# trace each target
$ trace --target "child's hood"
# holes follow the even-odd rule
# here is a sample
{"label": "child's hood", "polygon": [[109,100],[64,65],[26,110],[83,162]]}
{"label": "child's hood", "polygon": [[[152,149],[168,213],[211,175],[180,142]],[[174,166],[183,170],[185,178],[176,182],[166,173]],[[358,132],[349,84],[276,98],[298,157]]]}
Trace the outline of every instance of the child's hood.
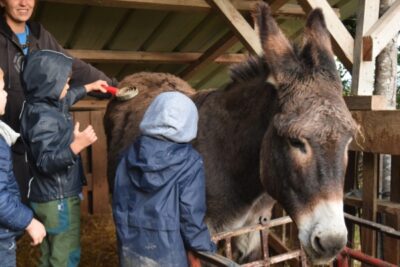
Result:
{"label": "child's hood", "polygon": [[183,165],[187,162],[190,156],[191,146],[190,144],[178,144],[173,142],[161,140],[146,136],[142,136],[127,150],[125,155],[126,159],[126,167],[131,180],[135,185],[137,187],[149,192],[154,191],[168,183],[173,181],[182,175]]}
{"label": "child's hood", "polygon": [[196,106],[190,98],[179,92],[164,92],[157,96],[147,109],[140,124],[140,129],[142,134],[159,138],[163,138],[178,143],[187,143],[193,140],[197,135],[198,113]]}
{"label": "child's hood", "polygon": [[62,53],[50,50],[39,50],[31,53],[26,59],[23,72],[24,91],[26,100],[28,103],[39,102],[58,103],[62,91],[67,82],[67,80],[71,73],[73,60]]}
{"label": "child's hood", "polygon": [[13,130],[12,128],[2,121],[0,119],[0,137],[1,135],[9,146],[13,145],[19,137],[20,135]]}

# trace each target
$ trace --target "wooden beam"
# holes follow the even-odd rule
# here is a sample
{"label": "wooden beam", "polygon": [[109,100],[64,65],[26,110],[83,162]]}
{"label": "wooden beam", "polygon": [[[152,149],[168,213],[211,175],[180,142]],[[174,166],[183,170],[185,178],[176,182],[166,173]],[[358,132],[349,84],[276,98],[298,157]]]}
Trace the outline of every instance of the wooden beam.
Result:
{"label": "wooden beam", "polygon": [[[205,0],[39,0],[45,2],[50,2],[70,4],[87,5],[95,6],[116,7],[125,8],[142,9],[165,10],[188,11],[196,11],[209,12],[213,10]],[[278,13],[276,14],[290,16],[304,16],[305,14],[301,7],[295,4],[286,4],[280,8]],[[246,1],[233,1],[233,4],[237,10],[247,12],[253,10],[256,3],[260,1],[256,0],[248,0]]]}
{"label": "wooden beam", "polygon": [[[400,203],[397,203],[378,199],[377,202],[377,211],[380,213],[395,215],[399,214],[400,212]],[[344,200],[344,204],[347,205],[359,208],[362,208],[363,202],[361,198],[352,196],[346,196]]]}
{"label": "wooden beam", "polygon": [[[371,221],[376,222],[377,212],[377,204],[378,180],[379,166],[378,155],[370,153],[363,153],[363,169],[362,202],[363,200],[361,218]],[[375,256],[376,254],[376,233],[369,229],[361,227],[361,250],[368,255]]]}
{"label": "wooden beam", "polygon": [[379,15],[379,1],[373,0],[360,1],[357,13],[357,24],[355,41],[354,54],[354,63],[352,71],[352,87],[351,91],[353,95],[372,95],[374,87],[375,67],[375,61],[367,62],[363,61],[363,57],[362,53],[363,49],[363,36],[372,26],[378,19]]}
{"label": "wooden beam", "polygon": [[[390,200],[394,202],[400,203],[400,156],[392,156],[391,169],[391,179]],[[392,239],[394,238],[384,237],[384,259],[400,267],[400,240]],[[397,230],[400,230],[400,210],[395,214],[391,214],[387,215],[386,219],[387,221],[387,225],[392,227]]]}
{"label": "wooden beam", "polygon": [[386,103],[386,99],[384,96],[380,95],[376,95],[372,96],[345,96],[344,99],[346,103],[349,110],[388,110]]}
{"label": "wooden beam", "polygon": [[[155,52],[133,51],[117,51],[95,50],[66,50],[72,56],[89,62],[96,63],[143,63],[147,62],[152,63],[186,64],[198,61],[203,55],[202,53],[172,52]],[[223,64],[227,64],[243,62],[247,57],[247,55],[239,53],[234,53],[230,54],[220,54],[212,60],[216,63]]]}
{"label": "wooden beam", "polygon": [[299,3],[308,14],[312,9],[318,8],[322,8],[326,22],[327,27],[332,37],[333,44],[333,48],[335,53],[347,69],[351,71],[353,64],[353,57],[354,41],[352,37],[338,17],[330,5],[326,0],[298,0]]}
{"label": "wooden beam", "polygon": [[391,39],[393,39],[400,30],[400,21],[399,17],[400,11],[400,1],[395,1],[392,5],[376,23],[368,30],[363,38],[363,59],[367,61],[371,61],[376,58],[383,49],[384,49]]}
{"label": "wooden beam", "polygon": [[224,36],[216,43],[209,48],[200,58],[187,68],[183,72],[178,75],[185,80],[191,79],[196,72],[206,66],[217,58],[228,49],[236,43],[238,42],[237,38],[233,34],[232,32],[229,32]]}
{"label": "wooden beam", "polygon": [[350,147],[351,150],[385,154],[400,155],[400,110],[391,110],[389,111],[352,111],[352,116],[359,125],[363,138],[359,137],[357,141],[353,141]]}
{"label": "wooden beam", "polygon": [[82,111],[101,110],[105,110],[106,106],[107,107],[109,100],[99,100],[83,99],[74,104],[71,108],[71,111]]}
{"label": "wooden beam", "polygon": [[223,14],[224,17],[229,24],[236,35],[241,41],[247,49],[251,52],[255,54],[261,55],[263,52],[258,34],[256,32],[247,22],[235,7],[229,0],[207,0],[208,4]]}
{"label": "wooden beam", "polygon": [[288,2],[288,0],[269,0],[271,1],[267,1],[272,11],[274,12],[278,10]]}

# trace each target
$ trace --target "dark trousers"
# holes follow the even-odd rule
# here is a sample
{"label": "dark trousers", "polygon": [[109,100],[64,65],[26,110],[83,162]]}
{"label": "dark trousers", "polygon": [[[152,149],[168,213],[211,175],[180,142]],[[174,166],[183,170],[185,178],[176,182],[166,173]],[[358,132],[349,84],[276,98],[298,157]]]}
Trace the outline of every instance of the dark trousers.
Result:
{"label": "dark trousers", "polygon": [[27,196],[28,192],[29,184],[29,180],[31,177],[28,164],[25,157],[25,153],[17,153],[13,151],[12,155],[13,159],[13,166],[14,174],[18,183],[21,195],[21,199],[24,204],[27,204],[28,202]]}

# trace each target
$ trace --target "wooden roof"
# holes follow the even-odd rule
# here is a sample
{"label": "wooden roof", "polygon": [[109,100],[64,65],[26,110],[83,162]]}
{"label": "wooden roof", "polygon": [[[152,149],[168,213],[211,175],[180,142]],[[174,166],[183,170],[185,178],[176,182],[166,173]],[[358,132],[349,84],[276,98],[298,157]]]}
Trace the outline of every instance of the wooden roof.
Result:
{"label": "wooden roof", "polygon": [[[140,71],[169,72],[188,80],[195,89],[218,87],[229,81],[227,69],[229,64],[242,61],[251,44],[242,43],[243,39],[216,7],[208,4],[211,1],[223,3],[227,0],[119,0],[39,0],[33,19],[42,23],[71,54],[89,62],[110,76],[120,79],[129,74]],[[285,33],[292,38],[298,37],[304,24],[305,15],[300,2],[314,2],[309,0],[293,1],[271,0],[270,3],[278,22]],[[329,4],[342,20],[355,15],[358,0],[328,0]],[[248,22],[252,25],[250,12],[257,1],[249,0],[229,1],[238,10]],[[239,20],[239,32],[241,26],[246,26]]]}

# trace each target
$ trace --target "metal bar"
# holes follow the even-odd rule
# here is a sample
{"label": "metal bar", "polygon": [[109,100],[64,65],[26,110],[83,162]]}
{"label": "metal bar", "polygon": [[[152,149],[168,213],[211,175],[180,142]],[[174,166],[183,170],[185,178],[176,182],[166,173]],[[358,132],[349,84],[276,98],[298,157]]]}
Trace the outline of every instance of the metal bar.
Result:
{"label": "metal bar", "polygon": [[336,258],[337,262],[337,267],[347,267],[349,266],[348,261],[349,259],[348,254],[344,253],[339,253]]}
{"label": "metal bar", "polygon": [[228,231],[216,234],[213,237],[214,240],[217,241],[224,239],[228,237],[232,237],[244,234],[255,231],[263,230],[264,229],[273,227],[286,224],[292,222],[292,219],[288,216],[287,216],[280,218],[271,220],[264,224],[265,225],[258,224],[250,226],[243,227],[233,231]]}
{"label": "metal bar", "polygon": [[375,267],[396,267],[396,265],[392,264],[382,260],[372,257],[361,252],[356,250],[350,249],[352,248],[345,247],[341,253],[344,254],[346,254],[352,258],[353,258],[364,263],[371,265]]}
{"label": "metal bar", "polygon": [[357,217],[346,213],[345,212],[344,217],[347,219],[359,225],[372,229],[377,230],[387,235],[395,238],[400,239],[400,231],[398,231],[393,228],[377,223],[373,222],[363,219]]}
{"label": "metal bar", "polygon": [[261,247],[262,253],[262,259],[264,260],[268,260],[269,258],[268,240],[269,231],[267,230],[260,230]]}
{"label": "metal bar", "polygon": [[224,267],[239,267],[241,266],[231,260],[224,257],[218,254],[209,252],[193,251],[192,253],[199,259],[205,262],[213,264],[213,266]]}
{"label": "metal bar", "polygon": [[226,257],[230,259],[232,259],[232,252],[231,241],[231,237],[227,237],[229,238],[226,238],[225,243],[225,249]]}
{"label": "metal bar", "polygon": [[299,250],[294,250],[296,251],[286,253],[279,255],[271,257],[269,258],[271,259],[267,260],[256,261],[242,265],[240,266],[245,267],[258,267],[267,266],[285,261],[291,259],[296,258],[301,256],[301,251]]}

